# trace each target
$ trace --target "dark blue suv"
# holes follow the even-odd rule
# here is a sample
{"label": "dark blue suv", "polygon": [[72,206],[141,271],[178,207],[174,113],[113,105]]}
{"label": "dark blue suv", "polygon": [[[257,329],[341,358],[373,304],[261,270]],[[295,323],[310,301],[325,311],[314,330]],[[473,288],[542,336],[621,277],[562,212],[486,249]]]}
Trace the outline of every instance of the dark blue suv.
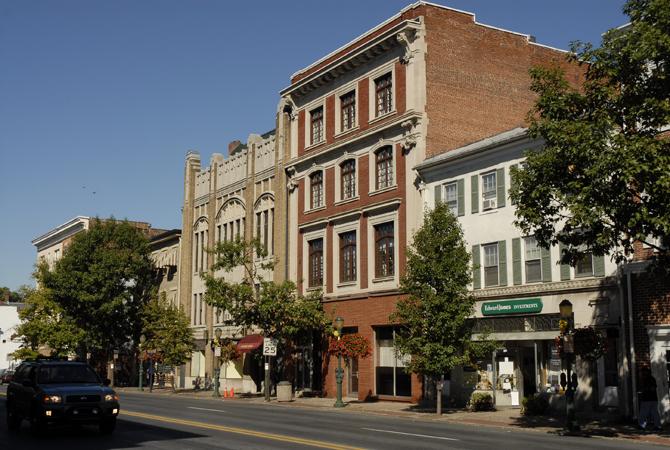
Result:
{"label": "dark blue suv", "polygon": [[114,430],[120,407],[118,395],[110,388],[108,380],[102,381],[87,363],[73,361],[38,360],[23,362],[15,372],[14,377],[7,390],[7,423],[10,430],[18,430],[23,419],[29,420],[34,431],[43,432],[51,423],[90,424],[98,425],[101,433],[110,433]]}

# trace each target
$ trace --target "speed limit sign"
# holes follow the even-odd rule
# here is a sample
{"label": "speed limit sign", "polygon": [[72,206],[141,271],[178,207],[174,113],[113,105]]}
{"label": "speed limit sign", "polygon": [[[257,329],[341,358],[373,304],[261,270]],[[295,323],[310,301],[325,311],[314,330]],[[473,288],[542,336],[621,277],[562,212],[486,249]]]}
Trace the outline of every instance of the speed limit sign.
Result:
{"label": "speed limit sign", "polygon": [[277,343],[276,339],[268,338],[264,338],[263,353],[264,356],[276,356],[277,347]]}

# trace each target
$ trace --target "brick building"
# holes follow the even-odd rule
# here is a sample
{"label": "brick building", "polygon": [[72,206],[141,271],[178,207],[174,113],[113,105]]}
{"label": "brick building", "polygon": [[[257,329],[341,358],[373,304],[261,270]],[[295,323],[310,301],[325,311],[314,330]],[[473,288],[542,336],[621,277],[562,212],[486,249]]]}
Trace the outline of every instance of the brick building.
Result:
{"label": "brick building", "polygon": [[[278,117],[278,136],[289,181],[288,212],[289,277],[297,281],[300,290],[322,289],[326,310],[345,319],[345,332],[358,332],[370,341],[374,349],[372,358],[349,362],[343,388],[347,397],[416,400],[423,396],[422,380],[404,373],[403,360],[393,352],[394,329],[389,320],[399,296],[399,282],[405,270],[405,250],[422,218],[422,181],[413,169],[423,160],[522,125],[533,103],[528,71],[533,65],[565,64],[564,52],[535,43],[533,37],[477,23],[473,14],[419,1],[335,51],[292,75],[290,85],[282,91]],[[334,361],[323,361],[324,394],[335,395]],[[580,72],[571,69],[567,78],[576,83]]]}

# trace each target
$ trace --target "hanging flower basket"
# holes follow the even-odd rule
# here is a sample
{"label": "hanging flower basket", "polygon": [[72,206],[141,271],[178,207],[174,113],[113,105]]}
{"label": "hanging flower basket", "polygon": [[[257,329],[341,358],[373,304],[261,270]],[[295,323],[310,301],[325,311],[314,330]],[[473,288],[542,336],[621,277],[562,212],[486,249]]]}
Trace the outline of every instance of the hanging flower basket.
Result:
{"label": "hanging flower basket", "polygon": [[365,358],[371,355],[371,351],[369,341],[364,337],[358,334],[345,334],[339,340],[336,338],[330,338],[328,350],[329,354],[336,357],[341,356],[346,359],[355,358]]}
{"label": "hanging flower basket", "polygon": [[[603,333],[590,326],[589,327],[577,328],[572,331],[572,336],[575,355],[588,360],[596,360],[606,352],[607,348],[607,342]],[[560,355],[564,355],[564,335],[562,334],[554,338],[554,344]]]}

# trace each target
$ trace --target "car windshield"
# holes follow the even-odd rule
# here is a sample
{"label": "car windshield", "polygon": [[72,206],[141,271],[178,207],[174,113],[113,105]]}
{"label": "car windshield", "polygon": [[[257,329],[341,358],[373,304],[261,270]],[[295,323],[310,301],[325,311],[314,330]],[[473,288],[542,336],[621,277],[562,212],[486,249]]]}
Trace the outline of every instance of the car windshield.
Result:
{"label": "car windshield", "polygon": [[89,367],[84,365],[55,365],[40,367],[38,372],[37,381],[40,384],[93,383],[99,384],[100,380],[93,370]]}

